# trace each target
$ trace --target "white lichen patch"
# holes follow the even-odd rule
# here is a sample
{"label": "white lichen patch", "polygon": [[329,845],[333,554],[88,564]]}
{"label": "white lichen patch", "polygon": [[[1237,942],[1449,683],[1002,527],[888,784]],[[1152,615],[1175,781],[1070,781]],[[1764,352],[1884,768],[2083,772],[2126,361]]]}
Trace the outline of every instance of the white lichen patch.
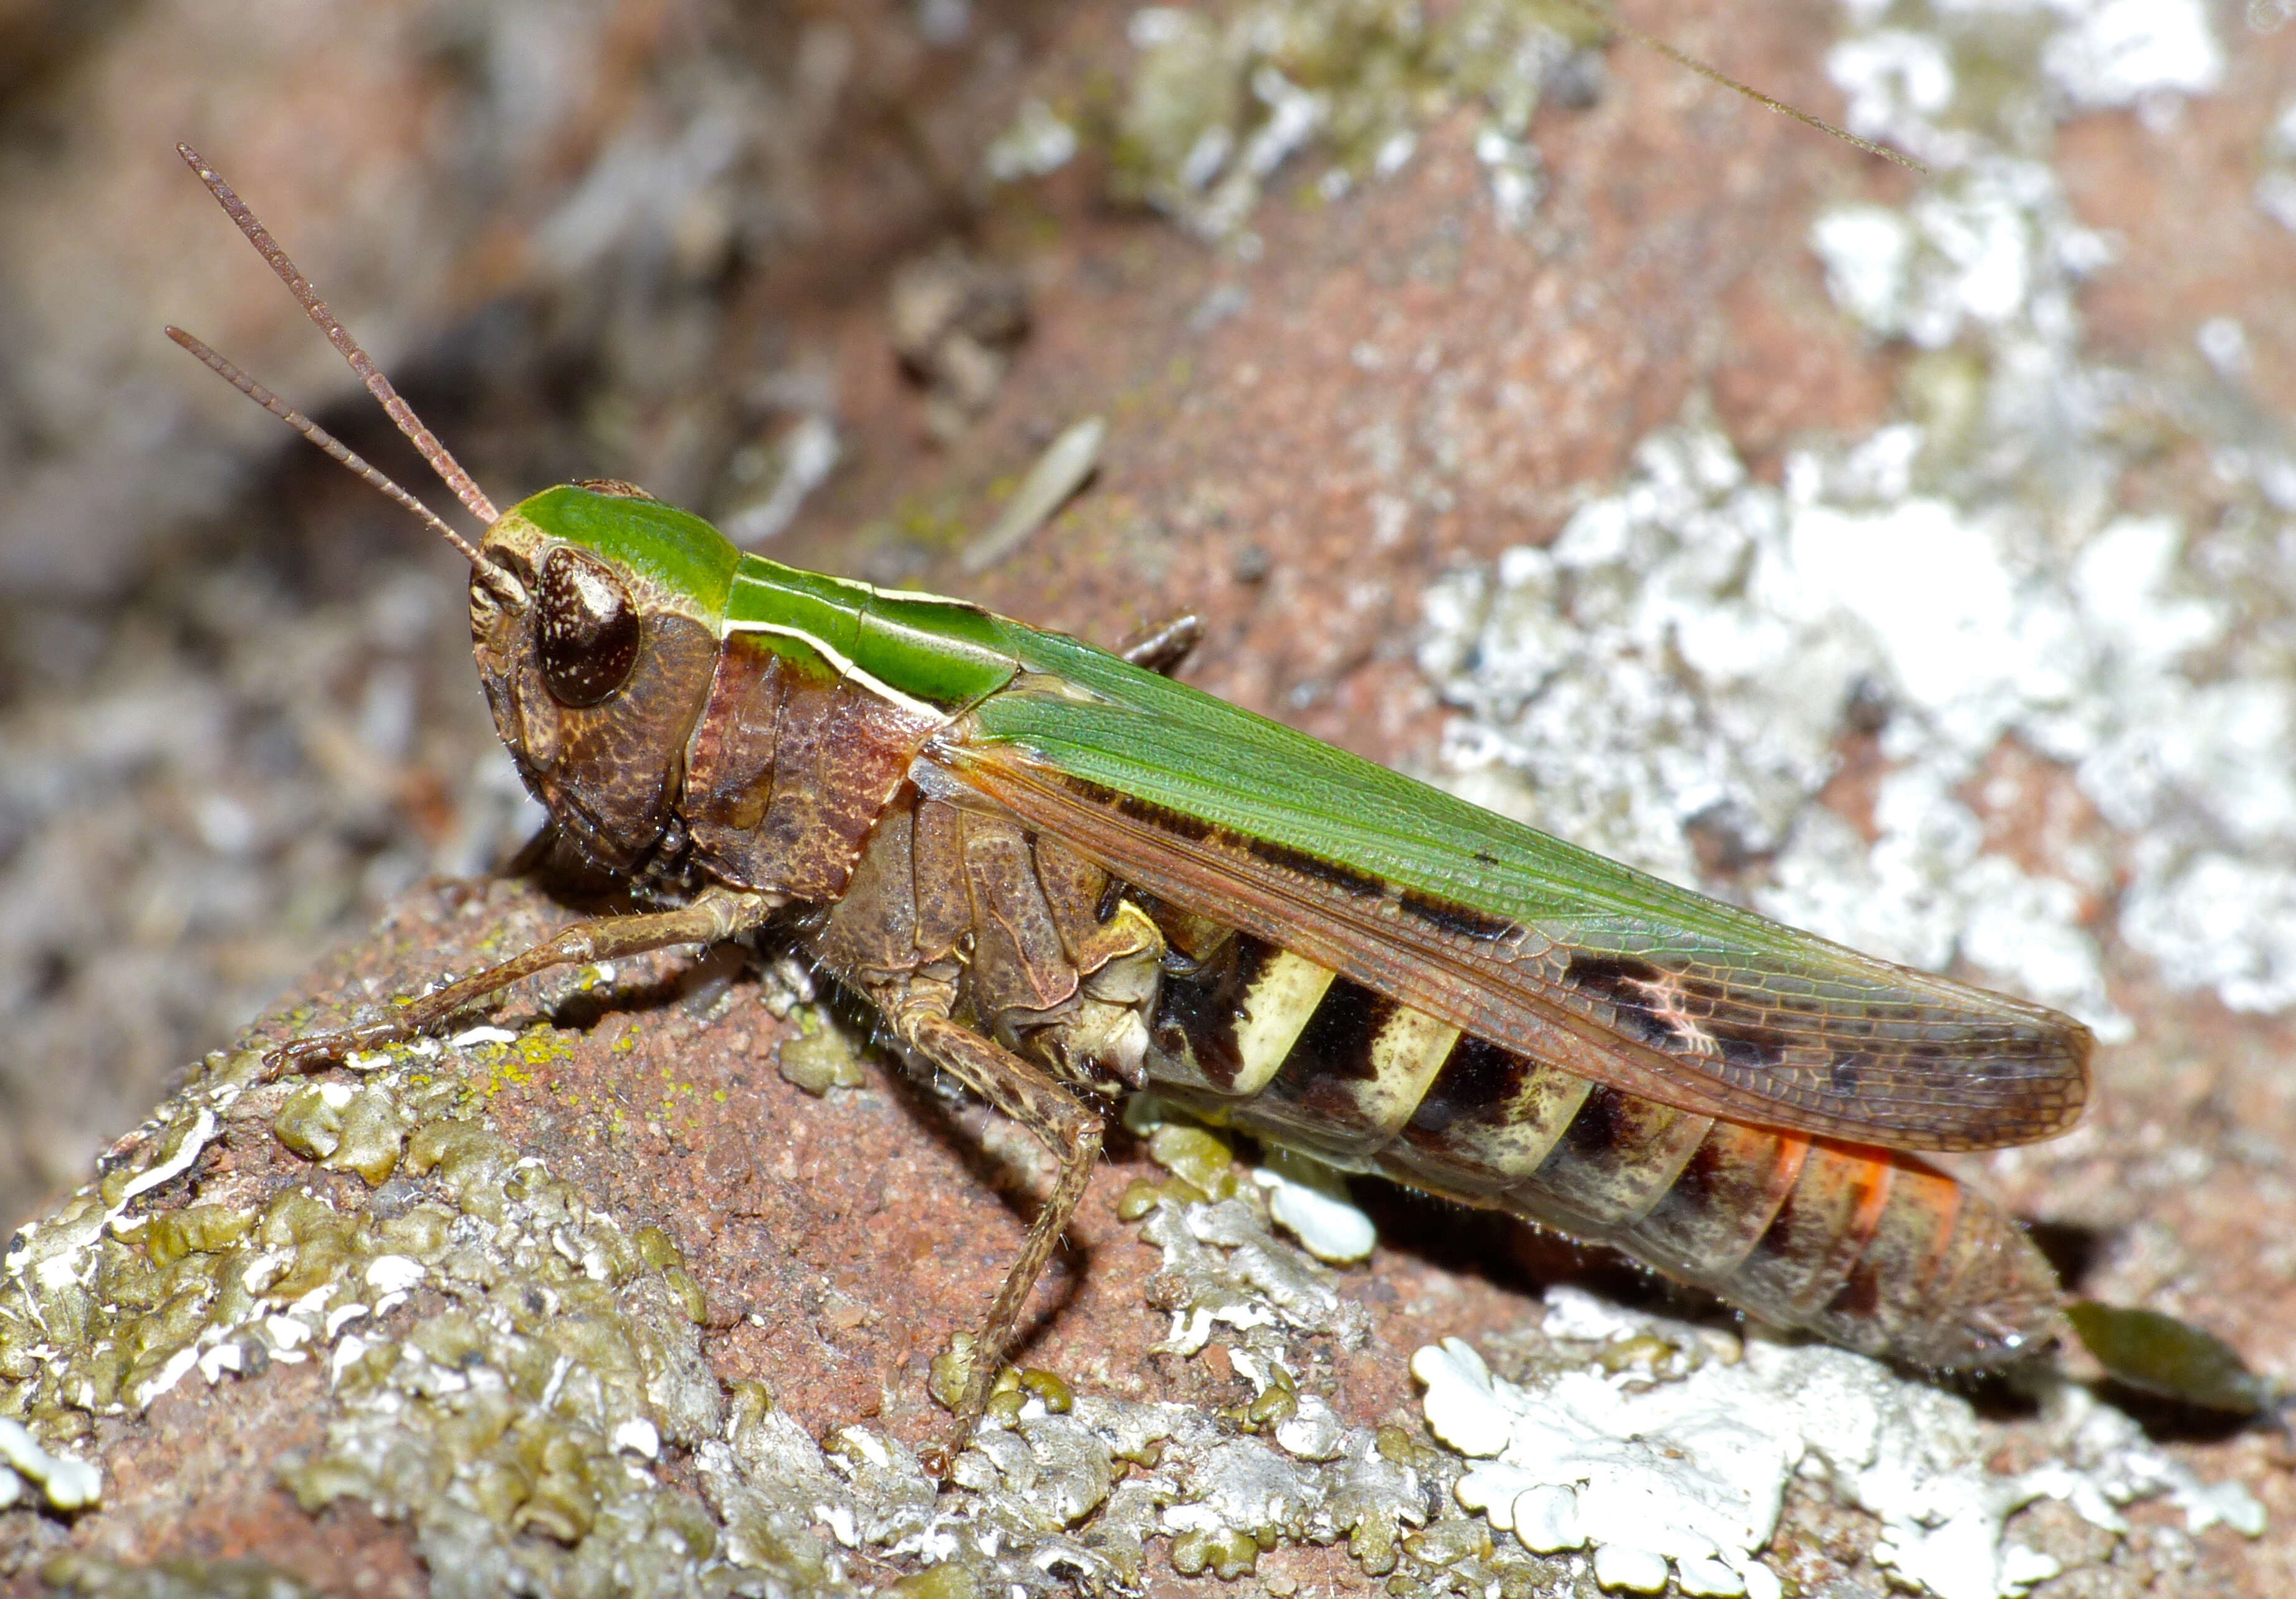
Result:
{"label": "white lichen patch", "polygon": [[1448,1492],[1458,1466],[1402,1427],[1348,1424],[1327,1398],[1332,1349],[1360,1346],[1367,1330],[1365,1312],[1341,1291],[1341,1278],[1271,1230],[1268,1190],[1231,1164],[1226,1142],[1203,1128],[1157,1121],[1158,1109],[1137,1102],[1128,1114],[1175,1179],[1144,1201],[1139,1235],[1163,1253],[1150,1298],[1172,1316],[1164,1352],[1201,1361],[1215,1344],[1249,1394],[1220,1410],[1080,1395],[1069,1417],[1080,1431],[1032,1431],[1026,1406],[1006,1442],[983,1436],[973,1480],[1021,1488],[1032,1469],[1054,1472],[1059,1460],[1049,1441],[1074,1449],[1084,1437],[1115,1460],[1145,1467],[1119,1475],[1097,1512],[1073,1534],[1126,1579],[1137,1578],[1144,1539],[1168,1536],[1172,1563],[1184,1573],[1236,1577],[1252,1569],[1259,1552],[1290,1542],[1346,1543],[1350,1555],[1372,1576],[1405,1572],[1425,1591],[1528,1593],[1561,1575],[1558,1568],[1520,1549],[1496,1552]]}
{"label": "white lichen patch", "polygon": [[1759,1556],[1777,1530],[1788,1483],[1799,1474],[1879,1521],[1869,1557],[1896,1581],[1946,1599],[2012,1599],[2062,1570],[2060,1561],[2004,1535],[2010,1516],[2039,1497],[2063,1499],[2096,1527],[2125,1533],[2120,1505],[2165,1494],[2185,1512],[2188,1532],[2226,1520],[2251,1537],[2262,1530],[2262,1509],[2236,1484],[2208,1487],[2147,1444],[2134,1423],[2067,1382],[2052,1387],[2042,1420],[2060,1458],[2014,1476],[1988,1471],[1980,1425],[1967,1401],[1847,1351],[1751,1340],[1740,1349],[1718,1346],[1718,1334],[1617,1309],[1570,1288],[1550,1290],[1546,1329],[1554,1357],[1520,1384],[1494,1376],[1474,1349],[1456,1338],[1419,1350],[1413,1361],[1430,1429],[1476,1464],[1455,1484],[1458,1500],[1534,1551],[1594,1550],[1597,1579],[1607,1587],[1656,1592],[1671,1570],[1685,1592],[1776,1599],[1783,1584]]}
{"label": "white lichen patch", "polygon": [[2226,61],[2202,0],[2078,0],[2057,7],[2063,21],[2043,46],[2041,66],[2048,79],[2075,104],[2085,107],[2128,106],[2152,96],[2204,94],[2220,86]]}
{"label": "white lichen patch", "polygon": [[[1719,836],[1755,906],[1788,922],[1919,966],[1967,964],[2120,1038],[2129,1027],[2106,992],[2099,939],[2117,936],[2179,988],[2210,989],[2235,1010],[2273,1011],[2296,1002],[2296,699],[2295,470],[2285,430],[2240,392],[2234,336],[2214,329],[2216,387],[2192,393],[2107,368],[2084,353],[2075,288],[2111,251],[2076,219],[2046,155],[2048,60],[2110,59],[2139,92],[2203,93],[2212,81],[2206,15],[2197,7],[2156,7],[2148,21],[2111,4],[2063,8],[2053,31],[1996,33],[1976,11],[1925,33],[1857,24],[1833,59],[1858,132],[1898,138],[1941,166],[1903,207],[1848,206],[1820,217],[1812,238],[1839,306],[1871,333],[1927,351],[1906,368],[1903,421],[1862,439],[1793,453],[1777,487],[1753,480],[1727,438],[1694,420],[1645,440],[1628,481],[1592,494],[1554,542],[1444,579],[1429,592],[1423,665],[1457,709],[1442,755],[1453,787],[1479,801],[1681,882],[1701,881],[1693,834]],[[2181,435],[2208,449],[2234,503],[2183,514],[2113,499],[2138,454]],[[1847,735],[1876,729],[1883,766],[1869,815],[1853,821],[1819,803]],[[2005,751],[2038,762],[2058,790],[2038,830],[2003,825],[2032,792],[1998,766]]]}
{"label": "white lichen patch", "polygon": [[1332,1264],[1353,1263],[1368,1258],[1377,1239],[1373,1220],[1349,1198],[1344,1176],[1318,1161],[1284,1151],[1270,1149],[1265,1163],[1253,1170],[1252,1180],[1267,1192],[1271,1218],[1318,1259]]}
{"label": "white lichen patch", "polygon": [[[317,1444],[276,1464],[278,1480],[309,1511],[349,1499],[407,1529],[438,1594],[849,1595],[914,1563],[951,1568],[952,1591],[1038,1595],[1137,1586],[1158,1540],[1183,1572],[1240,1575],[1283,1543],[1342,1543],[1366,1571],[1467,1592],[1528,1593],[1556,1571],[1526,1551],[1499,1551],[1450,1493],[1458,1465],[1403,1428],[1351,1425],[1333,1409],[1332,1353],[1361,1344],[1367,1318],[1331,1271],[1272,1230],[1268,1200],[1209,1130],[1175,1125],[1149,1135],[1175,1177],[1133,1215],[1165,1259],[1152,1297],[1172,1316],[1170,1355],[1208,1363],[1218,1342],[1234,1402],[1208,1407],[1082,1393],[1040,1372],[1003,1392],[947,1489],[937,1490],[907,1446],[856,1424],[817,1442],[755,1384],[720,1385],[700,1350],[701,1292],[667,1235],[628,1229],[501,1136],[487,1113],[490,1097],[566,1047],[548,1027],[381,1052],[356,1078],[259,1085],[255,1055],[217,1055],[117,1151],[112,1172],[10,1244],[0,1300],[0,1492],[65,1510],[92,1504],[102,1481],[89,1447],[100,1418],[123,1424],[163,1399],[229,1407],[242,1390],[294,1371],[316,1384]],[[201,1153],[221,1139],[271,1139],[278,1173],[202,1165]]]}
{"label": "white lichen patch", "polygon": [[36,1488],[49,1507],[62,1511],[77,1511],[94,1505],[102,1501],[102,1472],[94,1464],[70,1455],[53,1454],[42,1447],[20,1423],[0,1416],[0,1509],[8,1508]]}
{"label": "white lichen patch", "polygon": [[2296,233],[2296,97],[2285,102],[2265,139],[2253,196],[2258,209],[2291,233]]}
{"label": "white lichen patch", "polygon": [[1148,1544],[1164,1538],[1178,1570],[1235,1577],[1252,1569],[1260,1553],[1289,1542],[1345,1542],[1368,1572],[1384,1575],[1404,1567],[1482,1591],[1504,1574],[1545,1573],[1529,1556],[1494,1566],[1473,1541],[1415,1545],[1433,1528],[1467,1524],[1447,1489],[1455,1471],[1441,1455],[1398,1430],[1345,1425],[1315,1387],[1320,1365],[1305,1340],[1360,1343],[1365,1318],[1321,1267],[1271,1232],[1264,1199],[1229,1168],[1225,1144],[1200,1128],[1157,1140],[1178,1180],[1142,1211],[1141,1236],[1165,1255],[1155,1298],[1174,1317],[1168,1351],[1201,1358],[1215,1338],[1250,1395],[1228,1410],[1068,1392],[1041,1374],[1001,1390],[980,1433],[955,1462],[951,1489],[936,1496],[907,1447],[863,1427],[845,1426],[822,1448],[752,1389],[736,1388],[721,1435],[697,1448],[694,1464],[735,1557],[754,1559],[807,1531],[830,1546],[953,1569],[974,1592],[1032,1595],[1130,1587],[1144,1579]]}
{"label": "white lichen patch", "polygon": [[982,169],[993,180],[1004,184],[1046,175],[1069,163],[1081,145],[1077,131],[1040,99],[1031,97],[1024,100],[1012,123],[983,151]]}
{"label": "white lichen patch", "polygon": [[[2003,736],[2042,725],[2075,737],[2064,678],[2106,646],[2081,633],[2070,607],[2005,562],[1992,526],[1935,498],[1877,504],[1856,486],[1888,473],[1915,441],[1900,431],[1830,464],[1808,456],[1784,491],[1751,481],[1720,435],[1693,427],[1646,441],[1634,482],[1578,512],[1553,547],[1512,550],[1493,570],[1460,573],[1429,592],[1423,664],[1463,715],[1446,732],[1445,759],[1464,795],[1680,882],[1698,882],[1689,824],[1710,821],[1730,829],[1740,849],[1774,863],[1756,903],[1782,918],[1880,954],[1934,968],[1964,957],[2109,1031],[2125,1029],[2106,997],[2096,947],[2079,914],[2103,863],[2072,856],[2046,875],[1985,849],[1983,822],[1957,792]],[[1884,706],[1895,768],[1881,786],[1873,845],[1818,804],[1846,719]]]}

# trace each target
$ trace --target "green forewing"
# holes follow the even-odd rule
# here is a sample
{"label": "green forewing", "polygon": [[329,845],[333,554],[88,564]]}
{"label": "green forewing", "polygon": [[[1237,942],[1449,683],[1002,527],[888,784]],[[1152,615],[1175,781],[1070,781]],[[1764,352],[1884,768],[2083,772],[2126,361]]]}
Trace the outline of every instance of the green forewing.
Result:
{"label": "green forewing", "polygon": [[1093,692],[1094,702],[1036,692],[1001,694],[978,707],[979,724],[988,737],[1027,748],[1087,780],[1247,835],[1261,837],[1431,895],[1529,925],[1572,920],[1591,938],[1606,925],[1640,939],[1657,932],[1693,949],[1747,954],[1800,965],[1825,946],[1813,936],[1677,886],[1506,818],[1076,641],[1007,623],[1015,655],[1028,669],[1059,676]]}
{"label": "green forewing", "polygon": [[1796,958],[1806,951],[1811,937],[1668,883],[1518,824],[1259,716],[1060,636],[1028,630],[1031,637],[1016,652],[1031,669],[1061,676],[1101,696],[1093,703],[1043,693],[1001,694],[979,708],[980,726],[990,737],[1026,747],[1088,780],[1241,832],[1271,840],[1367,873],[1521,922],[1562,916],[1665,929],[1698,945]]}
{"label": "green forewing", "polygon": [[[1349,975],[1498,1041],[1689,1108],[1911,1148],[1984,1147],[2041,1137],[2069,1126],[2085,1101],[2088,1035],[2078,1023],[2043,1008],[1884,963],[1606,860],[1081,644],[1008,622],[1009,647],[1032,677],[981,701],[949,763],[1039,824],[1068,830],[1137,878],[1161,883],[1208,915],[1258,917],[1253,931],[1337,959]],[[1051,692],[1048,678],[1086,693]]]}
{"label": "green forewing", "polygon": [[783,636],[859,683],[948,720],[930,757],[1150,891],[1277,942],[1476,1034],[1575,1071],[1689,1109],[1910,1148],[1983,1147],[2040,1137],[2070,1124],[2085,1098],[2087,1033],[2054,1012],[1883,963],[1648,876],[1515,824],[1073,640],[935,596],[897,594],[742,554],[706,523],[664,504],[572,488],[545,491],[517,508],[540,526],[643,574],[724,628]]}

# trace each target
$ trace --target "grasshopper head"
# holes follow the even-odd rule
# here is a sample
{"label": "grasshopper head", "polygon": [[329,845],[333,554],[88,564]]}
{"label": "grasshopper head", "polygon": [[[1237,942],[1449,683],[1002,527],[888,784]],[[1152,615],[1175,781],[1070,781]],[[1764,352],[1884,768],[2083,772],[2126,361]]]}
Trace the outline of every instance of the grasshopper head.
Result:
{"label": "grasshopper head", "polygon": [[169,338],[430,527],[472,563],[471,608],[476,660],[498,733],[562,834],[598,865],[619,874],[638,866],[663,838],[684,775],[685,745],[714,678],[720,625],[739,554],[712,527],[623,484],[601,482],[553,488],[502,512],[410,408],[234,191],[187,144],[179,152],[460,503],[488,529],[476,546],[405,489],[193,336],[170,326]]}
{"label": "grasshopper head", "polygon": [[474,655],[496,726],[530,791],[545,805],[562,833],[601,867],[621,873],[637,865],[662,837],[683,779],[685,746],[716,672],[719,624],[739,554],[709,525],[620,484],[588,483],[549,488],[507,510],[488,528],[473,569],[470,596]]}

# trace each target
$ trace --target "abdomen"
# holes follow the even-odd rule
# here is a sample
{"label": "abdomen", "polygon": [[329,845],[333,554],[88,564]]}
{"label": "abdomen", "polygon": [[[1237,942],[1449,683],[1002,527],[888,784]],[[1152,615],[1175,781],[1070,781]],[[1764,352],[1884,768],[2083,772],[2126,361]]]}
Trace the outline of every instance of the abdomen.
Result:
{"label": "abdomen", "polygon": [[1194,971],[1166,977],[1156,1004],[1147,1068],[1162,1093],[1227,1124],[1351,1170],[1370,1171],[1462,1202],[1497,1209],[1621,1250],[1780,1327],[1810,1332],[1847,1348],[1939,1367],[1982,1366],[2012,1358],[2051,1330],[2061,1296],[2053,1270],[2016,1225],[1992,1202],[1915,1156],[1687,1113],[1554,1069],[1434,1020],[1249,935],[1231,932],[1210,947],[1197,928]]}

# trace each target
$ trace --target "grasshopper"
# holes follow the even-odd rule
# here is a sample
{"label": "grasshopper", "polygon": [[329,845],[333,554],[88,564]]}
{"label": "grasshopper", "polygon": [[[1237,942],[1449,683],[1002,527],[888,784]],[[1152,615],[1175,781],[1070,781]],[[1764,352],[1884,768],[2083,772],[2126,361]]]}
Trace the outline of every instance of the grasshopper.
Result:
{"label": "grasshopper", "polygon": [[496,727],[560,843],[652,908],[578,923],[518,956],[390,1008],[386,1019],[292,1041],[268,1058],[273,1072],[298,1071],[424,1032],[544,969],[780,929],[877,1013],[906,1055],[957,1080],[1046,1144],[1060,1169],[980,1328],[952,1433],[930,1464],[943,1474],[980,1417],[1027,1296],[1084,1193],[1115,1097],[1146,1086],[1205,1117],[1329,1162],[1612,1245],[1770,1324],[1937,1369],[1996,1365],[2038,1347],[2059,1328],[2063,1297],[2046,1259],[1995,1203],[1906,1152],[1996,1148],[2062,1132],[2085,1106],[2092,1036],[2049,1009],[1878,960],[1604,860],[1186,687],[1168,674],[1192,638],[1184,623],[1124,657],[954,601],[793,569],[739,550],[706,522],[618,481],[554,486],[500,511],[406,405],[236,194],[192,149],[178,150],[485,532],[477,544],[193,337],[168,336],[446,537],[468,560],[474,659]]}

